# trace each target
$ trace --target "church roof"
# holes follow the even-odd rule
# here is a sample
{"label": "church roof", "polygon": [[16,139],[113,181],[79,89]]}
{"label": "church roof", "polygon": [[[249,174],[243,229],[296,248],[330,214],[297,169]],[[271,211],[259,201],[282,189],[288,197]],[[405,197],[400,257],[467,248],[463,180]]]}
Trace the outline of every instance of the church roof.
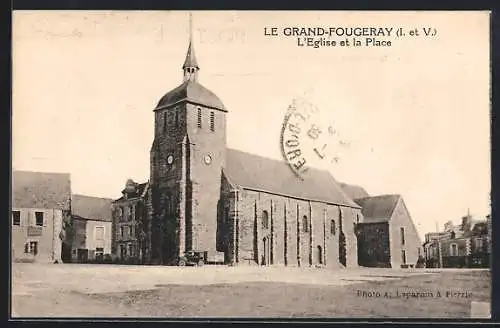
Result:
{"label": "church roof", "polygon": [[33,171],[13,171],[12,176],[12,207],[17,208],[28,208],[55,209],[70,210],[71,191],[70,174],[66,173],[32,172]]}
{"label": "church roof", "polygon": [[352,185],[344,183],[340,183],[340,185],[343,190],[350,198],[354,199],[368,197],[370,196],[364,188],[356,185]]}
{"label": "church roof", "polygon": [[329,172],[313,168],[310,168],[304,175],[304,180],[299,179],[288,166],[286,162],[263,157],[232,149],[227,149],[226,158],[226,165],[224,169],[224,173],[230,182],[243,188],[262,191],[307,200],[317,201],[350,207],[359,208],[359,206],[346,195],[338,183]]}
{"label": "church roof", "polygon": [[156,108],[157,109],[167,107],[175,104],[181,101],[185,101],[221,110],[226,111],[222,102],[214,93],[195,81],[190,80],[186,80],[182,84],[165,94],[160,100]]}
{"label": "church roof", "polygon": [[363,223],[374,223],[385,222],[389,221],[396,206],[400,198],[400,195],[380,195],[376,196],[360,198],[353,200],[357,203],[362,207]]}
{"label": "church roof", "polygon": [[112,199],[94,197],[76,194],[72,195],[72,206],[71,210],[73,216],[80,218],[89,220],[106,221],[112,221],[111,214],[111,207]]}

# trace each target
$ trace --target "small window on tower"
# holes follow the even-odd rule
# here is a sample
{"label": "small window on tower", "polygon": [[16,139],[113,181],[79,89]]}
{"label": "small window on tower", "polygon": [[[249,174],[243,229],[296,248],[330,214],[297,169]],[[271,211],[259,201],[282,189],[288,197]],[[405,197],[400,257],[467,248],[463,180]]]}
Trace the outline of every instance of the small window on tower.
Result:
{"label": "small window on tower", "polygon": [[210,115],[210,129],[212,132],[215,131],[215,119],[214,112],[211,112]]}
{"label": "small window on tower", "polygon": [[198,128],[202,128],[202,113],[201,108],[198,108],[197,113],[197,124]]}

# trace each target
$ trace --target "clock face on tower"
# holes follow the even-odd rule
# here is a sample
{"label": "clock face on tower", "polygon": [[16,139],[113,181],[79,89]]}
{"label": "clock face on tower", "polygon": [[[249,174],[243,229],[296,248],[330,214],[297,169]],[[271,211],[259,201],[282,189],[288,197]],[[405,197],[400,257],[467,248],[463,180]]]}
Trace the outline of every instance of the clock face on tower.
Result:
{"label": "clock face on tower", "polygon": [[209,165],[210,163],[211,165],[212,160],[211,156],[207,154],[207,155],[204,156],[204,160],[205,164]]}
{"label": "clock face on tower", "polygon": [[173,156],[171,155],[170,154],[167,158],[167,162],[168,164],[172,164],[173,162]]}

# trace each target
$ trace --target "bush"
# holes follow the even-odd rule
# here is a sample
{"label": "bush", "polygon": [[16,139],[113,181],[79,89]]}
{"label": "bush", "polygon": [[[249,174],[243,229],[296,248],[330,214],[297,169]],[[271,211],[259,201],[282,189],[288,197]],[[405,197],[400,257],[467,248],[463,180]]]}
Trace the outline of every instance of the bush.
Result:
{"label": "bush", "polygon": [[419,256],[418,261],[417,259],[416,267],[419,268],[425,268],[426,266],[425,260],[423,256]]}
{"label": "bush", "polygon": [[14,263],[35,263],[35,259],[33,258],[17,258],[19,259],[14,259]]}

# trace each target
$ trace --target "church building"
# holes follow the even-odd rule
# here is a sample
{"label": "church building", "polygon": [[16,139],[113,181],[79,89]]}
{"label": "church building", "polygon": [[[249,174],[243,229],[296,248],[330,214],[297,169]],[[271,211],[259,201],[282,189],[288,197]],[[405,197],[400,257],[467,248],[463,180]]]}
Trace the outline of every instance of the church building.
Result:
{"label": "church building", "polygon": [[[164,95],[154,110],[154,138],[150,152],[150,178],[144,193],[140,196],[144,209],[142,218],[144,231],[139,253],[146,257],[141,263],[176,265],[178,257],[189,251],[223,252],[225,264],[240,265],[276,265],[299,266],[353,267],[358,265],[356,225],[362,218],[361,207],[348,196],[329,172],[311,168],[300,180],[284,161],[270,159],[226,147],[226,118],[229,110],[215,94],[200,84],[199,75],[200,70],[191,36],[186,57],[182,67],[182,83]],[[120,206],[127,198],[125,187],[123,198],[113,204],[115,218],[124,216]]]}

